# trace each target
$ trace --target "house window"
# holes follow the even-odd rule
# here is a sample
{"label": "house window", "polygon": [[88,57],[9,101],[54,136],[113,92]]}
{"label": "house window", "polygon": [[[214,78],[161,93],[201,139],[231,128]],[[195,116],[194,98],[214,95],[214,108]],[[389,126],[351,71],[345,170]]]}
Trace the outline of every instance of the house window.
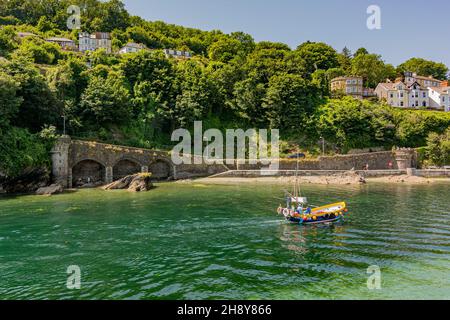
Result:
{"label": "house window", "polygon": [[423,100],[422,106],[425,107],[427,106],[426,102],[424,101]]}
{"label": "house window", "polygon": [[404,102],[402,100],[400,103],[401,108],[402,107],[404,106]]}

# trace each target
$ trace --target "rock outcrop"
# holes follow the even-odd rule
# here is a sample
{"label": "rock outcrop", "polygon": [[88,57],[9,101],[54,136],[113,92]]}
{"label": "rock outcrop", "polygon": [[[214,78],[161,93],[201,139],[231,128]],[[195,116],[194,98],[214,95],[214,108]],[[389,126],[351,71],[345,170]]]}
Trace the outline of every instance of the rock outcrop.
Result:
{"label": "rock outcrop", "polygon": [[39,188],[36,192],[37,195],[45,195],[49,196],[50,195],[62,193],[64,190],[64,189],[61,185],[57,184],[52,184],[51,186]]}
{"label": "rock outcrop", "polygon": [[140,174],[130,175],[125,177],[103,187],[104,190],[112,190],[127,189],[128,191],[135,192],[148,191],[154,187],[151,181],[151,173],[138,173]]}
{"label": "rock outcrop", "polygon": [[2,185],[3,189],[7,193],[33,193],[40,188],[48,186],[50,182],[50,173],[48,169],[44,167],[37,168],[33,168],[27,169],[15,178],[11,178],[4,181]]}

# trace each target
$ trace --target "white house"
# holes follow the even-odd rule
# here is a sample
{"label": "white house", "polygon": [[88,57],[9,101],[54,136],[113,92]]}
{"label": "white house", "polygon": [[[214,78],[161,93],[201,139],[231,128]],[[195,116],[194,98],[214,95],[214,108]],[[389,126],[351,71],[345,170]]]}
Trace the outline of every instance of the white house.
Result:
{"label": "white house", "polygon": [[422,87],[418,82],[415,82],[408,86],[409,91],[408,106],[411,108],[425,107],[429,107],[429,103],[428,90],[426,87]]}
{"label": "white house", "polygon": [[134,43],[127,43],[126,45],[119,50],[119,54],[134,53],[141,51],[146,49],[146,46],[142,44]]}
{"label": "white house", "polygon": [[389,82],[379,84],[375,90],[376,94],[380,100],[385,100],[390,105],[394,107],[415,108],[415,109],[422,108],[427,108],[434,107],[431,105],[430,92],[428,87],[422,85],[417,81],[406,83],[398,79],[395,83]]}
{"label": "white house", "polygon": [[429,87],[428,89],[428,93],[430,100],[430,107],[433,108],[441,110],[445,110],[446,112],[450,112],[450,87]]}
{"label": "white house", "polygon": [[167,58],[172,57],[178,59],[188,59],[192,58],[192,54],[189,52],[185,51],[173,50],[169,49],[165,49],[163,50]]}
{"label": "white house", "polygon": [[390,105],[394,107],[401,107],[405,108],[409,106],[409,95],[410,93],[408,87],[401,81],[399,81],[394,83],[390,82],[383,83],[379,83],[375,90],[375,94],[377,95],[380,100],[384,100]]}
{"label": "white house", "polygon": [[79,51],[82,52],[90,51],[94,51],[98,49],[104,49],[107,53],[111,53],[112,41],[111,43],[110,34],[105,32],[97,32],[90,34],[86,32],[79,33]]}

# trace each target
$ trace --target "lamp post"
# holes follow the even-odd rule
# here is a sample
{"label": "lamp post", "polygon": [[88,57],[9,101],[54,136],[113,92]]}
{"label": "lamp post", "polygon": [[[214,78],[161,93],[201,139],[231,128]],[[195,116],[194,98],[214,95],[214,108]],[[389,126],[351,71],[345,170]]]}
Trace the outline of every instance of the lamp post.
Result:
{"label": "lamp post", "polygon": [[62,115],[63,121],[63,136],[67,135],[66,134],[66,116],[64,115]]}
{"label": "lamp post", "polygon": [[326,155],[325,154],[325,140],[323,136],[320,137],[320,138],[322,142],[322,156]]}

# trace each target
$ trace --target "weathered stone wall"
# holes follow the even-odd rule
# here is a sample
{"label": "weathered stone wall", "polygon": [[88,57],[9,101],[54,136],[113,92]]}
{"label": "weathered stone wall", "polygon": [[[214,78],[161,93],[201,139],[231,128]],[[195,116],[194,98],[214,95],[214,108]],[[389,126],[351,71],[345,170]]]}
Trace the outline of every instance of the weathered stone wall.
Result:
{"label": "weathered stone wall", "polygon": [[76,184],[80,184],[88,181],[95,182],[98,180],[105,183],[111,183],[113,179],[118,178],[129,173],[144,172],[148,172],[150,168],[155,170],[155,177],[163,179],[173,177],[175,170],[168,153],[157,151],[113,145],[84,141],[72,140],[66,136],[59,139],[52,150],[52,156],[53,168],[52,172],[54,180],[66,187],[70,187]]}
{"label": "weathered stone wall", "polygon": [[[296,160],[281,159],[279,162],[279,170],[296,170],[298,166],[298,170],[320,170],[320,163],[317,159],[311,160],[305,160],[303,159],[298,161]],[[264,165],[260,163],[255,164],[251,164],[245,163],[247,164],[243,164],[235,165],[236,170],[257,170],[266,169],[269,165]]]}
{"label": "weathered stone wall", "polygon": [[393,152],[389,151],[387,152],[378,152],[361,154],[345,155],[341,155],[329,157],[320,157],[319,160],[320,164],[318,169],[325,170],[349,170],[353,169],[358,170],[364,169],[368,163],[369,170],[384,170],[389,169],[389,162],[393,165],[392,169],[399,169]]}
{"label": "weathered stone wall", "polygon": [[222,165],[196,164],[174,165],[168,152],[157,151],[128,147],[105,144],[95,142],[72,140],[68,136],[58,140],[52,152],[53,168],[54,179],[66,187],[81,185],[85,183],[94,183],[98,182],[109,183],[113,181],[119,179],[128,174],[133,174],[139,172],[151,172],[153,179],[163,180],[172,179],[181,179],[208,176],[223,172],[229,170],[226,166]]}
{"label": "weathered stone wall", "polygon": [[208,164],[202,163],[204,164],[187,164],[177,165],[175,168],[176,172],[175,177],[177,179],[187,179],[192,178],[209,176],[225,172],[231,170],[227,166],[220,164]]}
{"label": "weathered stone wall", "polygon": [[[322,176],[330,176],[340,174],[347,172],[347,170],[298,170],[300,171],[292,170],[265,171],[263,170],[238,170],[234,171],[229,171],[222,174],[218,175],[218,177],[253,177],[251,178],[260,177],[276,177],[291,176],[297,175],[301,177]],[[366,171],[361,170],[357,171],[354,171],[366,178],[371,177],[393,176],[406,174],[406,170],[376,170]]]}
{"label": "weathered stone wall", "polygon": [[427,170],[416,170],[414,171],[414,175],[422,177],[431,178],[439,178],[450,177],[450,170],[440,169],[431,169]]}
{"label": "weathered stone wall", "polygon": [[[388,152],[380,152],[348,155],[328,156],[320,157],[317,159],[301,159],[297,161],[296,159],[281,159],[279,162],[279,169],[282,170],[306,170],[352,170],[350,169],[360,170],[364,169],[368,163],[370,170],[385,170],[389,169],[389,163],[392,163],[392,169],[398,169],[395,153],[390,151]],[[232,170],[260,170],[266,167],[260,163],[254,164],[247,164],[234,165]]]}
{"label": "weathered stone wall", "polygon": [[[214,175],[231,170],[255,170],[268,169],[268,165],[256,164],[243,164],[235,162],[234,164],[190,164],[174,165],[168,152],[157,151],[91,142],[72,140],[67,136],[59,139],[52,152],[53,172],[54,180],[66,187],[85,181],[100,180],[105,183],[109,183],[126,175],[141,172],[151,172],[154,178],[162,180],[171,179],[181,179]],[[410,149],[400,149],[395,151],[325,157],[311,160],[307,159],[295,160],[281,159],[279,163],[279,170],[288,172],[296,169],[306,171],[329,170],[335,171],[352,169],[361,170],[368,165],[370,170],[377,170],[396,169],[405,170],[415,166],[416,152]],[[392,169],[388,166],[392,162]]]}
{"label": "weathered stone wall", "polygon": [[[300,170],[349,170],[353,169],[358,170],[364,170],[368,164],[370,170],[386,170],[390,169],[394,170],[399,169],[404,170],[409,167],[416,167],[416,155],[414,150],[408,149],[400,149],[396,151],[391,151],[367,153],[347,155],[327,156],[320,157],[317,159],[302,159],[297,161],[296,159],[281,159],[279,163],[279,170],[286,170]],[[239,164],[234,170],[262,170],[265,166],[259,164]],[[392,163],[392,167],[388,166]]]}
{"label": "weathered stone wall", "polygon": [[98,143],[94,142],[78,141],[75,140],[71,142],[69,154],[69,166],[72,167],[79,162],[87,159],[96,161],[107,167],[112,167],[122,160],[128,160],[136,163],[142,166],[148,165],[159,160],[171,162],[168,153],[164,152],[135,148]]}

